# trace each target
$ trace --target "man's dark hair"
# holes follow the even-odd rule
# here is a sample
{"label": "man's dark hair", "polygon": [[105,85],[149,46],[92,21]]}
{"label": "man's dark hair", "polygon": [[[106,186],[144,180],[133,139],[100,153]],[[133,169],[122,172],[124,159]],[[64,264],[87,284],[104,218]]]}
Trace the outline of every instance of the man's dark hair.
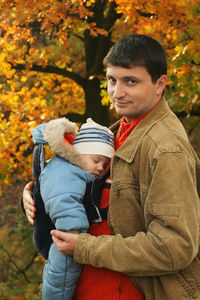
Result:
{"label": "man's dark hair", "polygon": [[150,37],[143,35],[136,34],[128,36],[121,39],[116,43],[112,46],[106,57],[105,57],[103,62],[106,67],[109,65],[118,66],[126,68],[130,68],[134,66],[141,66],[145,67],[147,71],[150,75],[153,83],[155,83],[160,76],[167,73],[167,64],[165,52],[161,45],[157,41]]}

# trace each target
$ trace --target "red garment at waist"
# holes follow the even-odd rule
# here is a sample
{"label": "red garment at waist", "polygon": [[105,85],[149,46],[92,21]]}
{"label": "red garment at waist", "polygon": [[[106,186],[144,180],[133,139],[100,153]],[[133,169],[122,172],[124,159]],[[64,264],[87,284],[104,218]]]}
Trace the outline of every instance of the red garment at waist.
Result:
{"label": "red garment at waist", "polygon": [[[127,275],[117,272],[103,268],[96,268],[92,266],[85,265],[78,283],[75,295],[73,300],[144,300],[144,297],[140,291],[136,288],[131,280]],[[107,219],[100,224],[93,224],[90,226],[89,233],[96,236],[104,234],[110,234]]]}
{"label": "red garment at waist", "polygon": [[[131,280],[127,275],[117,272],[103,268],[98,268],[88,265],[84,265],[83,270],[76,289],[74,300],[144,300],[144,296],[142,294],[135,286]],[[104,235],[110,235],[110,232],[107,219],[101,223],[93,224],[89,227],[88,233],[95,236]],[[104,188],[102,192],[100,206],[102,208],[109,206],[109,196],[110,188]],[[108,178],[108,182],[112,179]]]}

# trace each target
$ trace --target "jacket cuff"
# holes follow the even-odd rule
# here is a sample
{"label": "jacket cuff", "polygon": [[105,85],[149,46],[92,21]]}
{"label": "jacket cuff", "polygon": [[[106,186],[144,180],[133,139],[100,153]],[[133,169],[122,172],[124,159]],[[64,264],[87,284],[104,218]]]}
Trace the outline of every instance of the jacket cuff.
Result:
{"label": "jacket cuff", "polygon": [[95,241],[96,237],[88,234],[86,234],[82,233],[84,234],[79,234],[79,236],[76,242],[73,255],[74,260],[78,263],[83,264],[90,264],[89,254],[93,251],[93,245]]}

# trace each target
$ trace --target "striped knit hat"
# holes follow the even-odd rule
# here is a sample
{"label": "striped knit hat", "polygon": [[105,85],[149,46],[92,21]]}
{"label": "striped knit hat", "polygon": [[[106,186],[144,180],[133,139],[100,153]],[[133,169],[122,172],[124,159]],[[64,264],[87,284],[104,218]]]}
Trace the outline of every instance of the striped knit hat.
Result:
{"label": "striped knit hat", "polygon": [[83,124],[80,129],[78,134],[72,144],[73,148],[78,152],[81,154],[91,154],[102,155],[111,158],[113,155],[115,151],[114,144],[114,136],[113,134],[108,128],[101,125],[95,122],[90,118],[88,118],[86,123]]}

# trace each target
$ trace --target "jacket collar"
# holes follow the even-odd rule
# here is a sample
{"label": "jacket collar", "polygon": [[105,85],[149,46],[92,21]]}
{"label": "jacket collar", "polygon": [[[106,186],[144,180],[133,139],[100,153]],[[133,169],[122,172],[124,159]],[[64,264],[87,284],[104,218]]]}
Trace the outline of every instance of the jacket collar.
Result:
{"label": "jacket collar", "polygon": [[[163,118],[164,118],[166,114],[169,110],[169,107],[167,103],[163,98],[158,105],[143,119],[140,122],[133,130],[128,137],[121,147],[115,152],[115,156],[116,156],[124,160],[128,163],[132,162],[135,156],[137,150],[143,138],[152,127],[159,121]],[[115,133],[119,126],[120,122],[121,121],[118,121],[109,128]]]}

